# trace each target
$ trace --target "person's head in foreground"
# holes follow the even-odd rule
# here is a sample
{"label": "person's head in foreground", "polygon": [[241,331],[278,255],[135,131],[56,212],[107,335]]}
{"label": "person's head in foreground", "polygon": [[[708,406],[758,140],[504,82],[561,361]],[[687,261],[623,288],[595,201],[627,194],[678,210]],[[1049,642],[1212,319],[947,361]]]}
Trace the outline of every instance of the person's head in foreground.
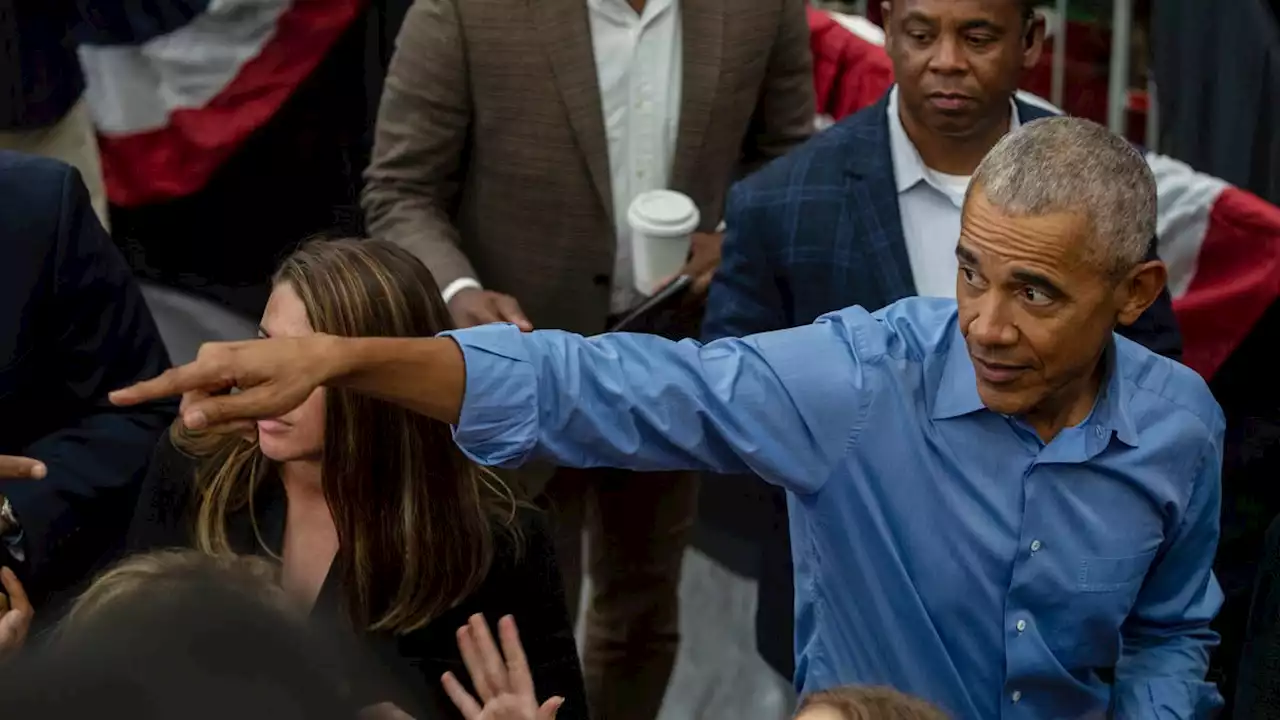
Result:
{"label": "person's head in foreground", "polygon": [[912,697],[888,687],[845,686],[809,694],[802,701],[793,720],[949,720],[943,712],[924,700]]}
{"label": "person's head in foreground", "polygon": [[1129,143],[1095,123],[1076,118],[1058,117],[1034,121],[1003,138],[978,167],[966,198],[957,248],[959,321],[976,373],[979,396],[991,411],[1025,416],[1043,438],[1086,419],[1106,371],[1104,359],[1116,324],[1131,324],[1157,298],[1167,279],[1163,263],[1143,260],[1155,231],[1156,197],[1154,178],[1143,158]]}
{"label": "person's head in foreground", "polygon": [[6,718],[73,718],[93,716],[131,718],[329,718],[351,720],[357,711],[343,696],[336,658],[306,630],[300,616],[289,608],[270,564],[257,558],[213,557],[194,551],[166,551],[130,558],[100,577],[80,598],[50,645],[10,666],[0,676],[0,697]]}
{"label": "person's head in foreground", "polygon": [[165,550],[130,556],[101,574],[74,602],[59,626],[58,633],[64,638],[92,625],[100,615],[137,604],[156,606],[206,590],[209,584],[216,583],[223,594],[260,605],[265,609],[277,612],[287,622],[297,621],[299,617],[279,585],[279,569],[273,564],[255,556],[213,555],[187,550]]}
{"label": "person's head in foreground", "polygon": [[883,3],[886,33],[886,50],[893,63],[899,90],[901,114],[909,134],[918,144],[924,134],[964,141],[997,137],[1007,131],[1011,100],[1025,72],[1037,65],[1043,48],[1044,22],[1034,13],[1034,0],[889,0]]}
{"label": "person's head in foreground", "polygon": [[[339,546],[333,566],[342,573],[345,606],[355,627],[401,633],[419,629],[479,587],[494,560],[495,532],[514,532],[515,497],[495,476],[468,460],[452,441],[450,426],[398,406],[344,390],[316,389],[302,405],[279,417],[258,421],[251,433],[189,434],[178,423],[174,427],[175,445],[202,460],[196,479],[199,500],[194,527],[195,547],[212,554],[231,553],[227,530],[229,516],[246,508],[257,487],[268,481],[283,481],[287,491],[322,492],[336,527]],[[451,328],[450,315],[428,270],[405,250],[381,241],[311,241],[283,261],[259,327],[263,337],[296,338],[322,333],[339,336],[428,337]]]}

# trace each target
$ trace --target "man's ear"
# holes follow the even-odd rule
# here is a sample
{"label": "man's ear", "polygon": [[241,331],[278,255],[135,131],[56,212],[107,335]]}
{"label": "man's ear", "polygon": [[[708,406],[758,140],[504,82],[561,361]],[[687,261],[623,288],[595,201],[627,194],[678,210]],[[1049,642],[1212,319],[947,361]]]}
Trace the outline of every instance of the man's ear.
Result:
{"label": "man's ear", "polygon": [[1046,32],[1046,20],[1039,12],[1035,12],[1024,31],[1023,46],[1023,68],[1028,71],[1034,69],[1039,63],[1043,51]]}
{"label": "man's ear", "polygon": [[881,0],[882,22],[882,28],[885,34],[885,45],[888,46],[890,37],[892,32],[892,0]]}
{"label": "man's ear", "polygon": [[1135,322],[1158,298],[1166,285],[1168,272],[1164,263],[1158,260],[1154,260],[1141,263],[1132,269],[1116,288],[1118,313],[1117,319],[1118,325],[1127,326]]}

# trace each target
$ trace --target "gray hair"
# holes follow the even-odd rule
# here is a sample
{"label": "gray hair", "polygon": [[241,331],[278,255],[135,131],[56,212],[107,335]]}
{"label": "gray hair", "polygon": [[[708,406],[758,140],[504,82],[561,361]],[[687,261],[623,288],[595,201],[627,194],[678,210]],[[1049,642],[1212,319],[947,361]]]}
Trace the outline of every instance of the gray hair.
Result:
{"label": "gray hair", "polygon": [[970,192],[980,187],[988,202],[1003,212],[1018,216],[1038,216],[1061,212],[1082,213],[1089,223],[1096,251],[1109,270],[1124,273],[1145,259],[1150,241],[1155,236],[1157,204],[1155,178],[1144,158],[1130,143],[1094,122],[1065,116],[1036,120],[1005,136],[982,161],[971,180]]}

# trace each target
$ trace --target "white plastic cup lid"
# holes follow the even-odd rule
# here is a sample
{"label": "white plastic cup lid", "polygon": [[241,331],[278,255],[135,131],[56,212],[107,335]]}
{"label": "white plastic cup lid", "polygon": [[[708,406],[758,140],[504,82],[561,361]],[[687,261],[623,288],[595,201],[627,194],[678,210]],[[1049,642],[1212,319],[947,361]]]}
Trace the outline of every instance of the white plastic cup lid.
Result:
{"label": "white plastic cup lid", "polygon": [[689,234],[695,230],[700,220],[699,210],[692,200],[684,194],[669,190],[655,190],[640,194],[633,201],[628,210],[628,222],[634,229],[646,235],[658,237],[676,237]]}

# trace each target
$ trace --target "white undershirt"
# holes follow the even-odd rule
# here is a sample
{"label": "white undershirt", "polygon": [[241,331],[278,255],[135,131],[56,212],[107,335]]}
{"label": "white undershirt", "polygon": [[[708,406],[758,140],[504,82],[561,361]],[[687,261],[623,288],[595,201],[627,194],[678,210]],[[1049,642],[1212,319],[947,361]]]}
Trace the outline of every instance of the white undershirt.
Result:
{"label": "white undershirt", "polygon": [[[960,230],[961,212],[970,177],[943,174],[926,166],[903,127],[899,113],[898,86],[891,90],[887,111],[895,180],[906,248],[917,292],[919,296],[955,298],[958,265],[954,253]],[[1016,107],[1011,100],[1010,132],[1020,126]]]}
{"label": "white undershirt", "polygon": [[[617,248],[610,301],[610,312],[623,312],[642,298],[633,285],[631,231],[626,219],[631,200],[640,193],[668,187],[677,138],[682,85],[682,31],[678,0],[648,0],[639,14],[624,0],[586,0],[608,149]],[[475,278],[461,278],[449,284],[442,293],[447,303],[461,289],[481,287]]]}

